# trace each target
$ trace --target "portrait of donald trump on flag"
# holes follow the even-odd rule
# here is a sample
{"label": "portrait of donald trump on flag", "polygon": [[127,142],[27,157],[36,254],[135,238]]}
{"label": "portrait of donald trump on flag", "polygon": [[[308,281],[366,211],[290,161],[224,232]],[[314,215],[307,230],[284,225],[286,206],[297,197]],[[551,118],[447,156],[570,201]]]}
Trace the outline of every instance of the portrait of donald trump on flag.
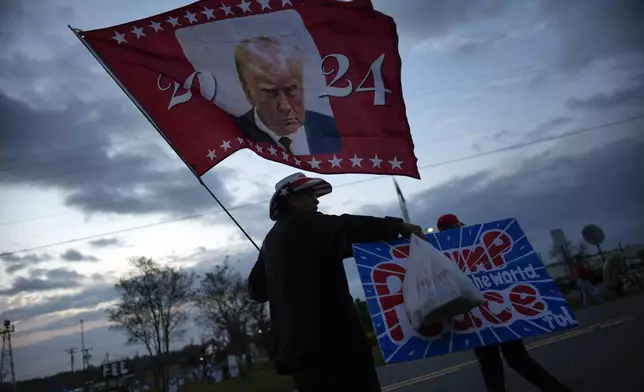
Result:
{"label": "portrait of donald trump on flag", "polygon": [[243,40],[236,46],[234,54],[237,73],[246,98],[252,109],[236,119],[240,129],[250,140],[258,142],[273,142],[294,155],[305,155],[325,153],[335,153],[341,150],[341,141],[335,121],[332,117],[306,109],[304,98],[303,60],[299,48],[282,43],[278,38],[260,36]]}

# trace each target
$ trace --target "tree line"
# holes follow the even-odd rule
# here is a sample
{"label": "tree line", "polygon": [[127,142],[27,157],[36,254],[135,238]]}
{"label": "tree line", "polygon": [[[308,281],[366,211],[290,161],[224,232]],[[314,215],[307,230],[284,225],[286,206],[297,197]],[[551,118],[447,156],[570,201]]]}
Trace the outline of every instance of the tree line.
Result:
{"label": "tree line", "polygon": [[[268,311],[266,305],[257,303],[250,298],[247,288],[247,280],[230,266],[227,259],[201,276],[193,272],[168,265],[162,265],[150,258],[138,257],[130,260],[133,269],[130,274],[119,279],[114,285],[120,300],[106,311],[112,329],[124,333],[129,344],[139,344],[144,346],[151,361],[150,367],[155,390],[168,390],[168,368],[172,363],[171,344],[185,337],[187,324],[192,321],[202,328],[202,345],[210,348],[209,354],[223,362],[229,354],[246,359],[246,364],[250,364],[253,359],[251,348],[253,342],[266,351],[270,351],[270,332]],[[240,364],[243,376],[244,364]]]}

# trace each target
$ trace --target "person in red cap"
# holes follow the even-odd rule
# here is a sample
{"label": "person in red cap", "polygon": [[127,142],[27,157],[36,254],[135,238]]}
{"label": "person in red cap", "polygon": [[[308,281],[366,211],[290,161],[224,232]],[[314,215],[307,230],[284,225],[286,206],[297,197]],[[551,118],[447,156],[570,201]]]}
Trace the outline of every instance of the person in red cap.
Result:
{"label": "person in red cap", "polygon": [[351,295],[342,260],[353,256],[351,244],[376,241],[391,241],[402,235],[424,235],[421,228],[397,218],[381,218],[351,215],[328,215],[317,212],[319,197],[331,193],[332,186],[322,179],[310,178],[301,173],[296,173],[278,182],[269,206],[269,217],[276,222],[264,239],[258,259],[249,276],[249,289],[252,298],[260,302],[269,302],[274,359],[278,373],[292,375],[298,392],[332,391],[337,392],[347,391],[377,392],[381,390],[374,364],[371,345],[366,336]]}
{"label": "person in red cap", "polygon": [[[527,380],[545,392],[571,392],[572,390],[560,382],[531,357],[524,346],[523,340],[517,339],[494,345],[484,346],[475,348],[474,352],[479,363],[488,392],[506,392],[503,363],[501,357],[501,352],[508,366],[514,370]],[[438,219],[437,224],[438,231],[443,231],[460,228],[465,226],[455,214],[445,214]]]}

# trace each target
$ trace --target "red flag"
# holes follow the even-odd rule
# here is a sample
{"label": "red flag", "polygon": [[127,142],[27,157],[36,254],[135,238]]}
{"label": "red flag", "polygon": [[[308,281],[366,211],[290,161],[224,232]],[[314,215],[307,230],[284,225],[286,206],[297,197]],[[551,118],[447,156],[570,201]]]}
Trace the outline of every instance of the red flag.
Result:
{"label": "red flag", "polygon": [[345,3],[332,0],[218,0],[198,2],[163,14],[117,26],[77,34],[175,150],[197,175],[201,175],[239,149],[250,148],[260,157],[299,168],[325,174],[350,173],[395,174],[419,178],[401,87],[401,62],[397,49],[397,36],[394,22],[391,18],[373,10],[369,0]]}

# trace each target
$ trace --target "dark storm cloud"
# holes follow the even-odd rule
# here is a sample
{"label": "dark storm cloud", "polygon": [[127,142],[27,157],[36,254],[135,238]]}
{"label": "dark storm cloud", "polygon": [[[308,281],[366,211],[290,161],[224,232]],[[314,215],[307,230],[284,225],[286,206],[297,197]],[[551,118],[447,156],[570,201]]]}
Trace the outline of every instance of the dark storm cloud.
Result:
{"label": "dark storm cloud", "polygon": [[[639,139],[624,140],[605,145],[587,154],[576,156],[553,157],[551,152],[521,161],[511,163],[517,167],[513,174],[500,176],[490,170],[461,178],[409,197],[409,210],[413,220],[428,227],[435,227],[436,218],[445,213],[455,213],[466,223],[475,223],[510,217],[517,218],[535,245],[545,251],[549,243],[548,232],[562,226],[573,241],[580,237],[578,230],[586,224],[596,222],[604,227],[607,237],[607,245],[614,246],[617,241],[637,243],[644,243],[644,220],[635,217],[644,217],[644,205],[641,201],[641,196],[644,192],[644,183],[640,180],[644,165],[641,155],[644,144],[640,133]],[[399,215],[397,204],[392,204],[387,207],[367,207],[364,212],[379,215]],[[574,142],[557,147],[558,152],[574,150]],[[633,127],[642,125],[641,121]]]}
{"label": "dark storm cloud", "polygon": [[529,132],[529,139],[534,140],[539,139],[552,131],[557,131],[564,127],[573,123],[575,119],[569,116],[561,116],[548,120],[538,124],[534,129]]}
{"label": "dark storm cloud", "polygon": [[570,99],[567,104],[570,109],[599,110],[607,110],[626,105],[632,105],[640,110],[644,105],[644,73],[636,78],[627,86],[608,93],[603,93],[597,94],[585,99]]}
{"label": "dark storm cloud", "polygon": [[95,240],[89,241],[90,245],[95,248],[119,247],[127,246],[125,245],[127,244],[117,237],[112,237],[110,238],[102,238]]}
{"label": "dark storm cloud", "polygon": [[18,321],[22,321],[56,312],[72,309],[94,306],[100,303],[116,299],[117,295],[112,284],[94,284],[93,286],[85,288],[78,293],[58,296],[47,299],[35,305],[29,305],[9,310],[1,314],[0,318],[7,318]]}
{"label": "dark storm cloud", "polygon": [[644,45],[644,1],[639,0],[569,0],[565,1],[555,0],[542,0],[544,15],[551,24],[557,30],[561,44],[561,53],[563,57],[565,66],[575,68],[586,65],[597,59],[607,58],[623,55],[635,55],[639,57],[637,64],[642,64]]}
{"label": "dark storm cloud", "polygon": [[[162,212],[183,214],[210,208],[213,204],[207,193],[200,189],[194,177],[166,147],[160,144],[160,139],[133,106],[121,100],[96,103],[78,101],[62,110],[36,110],[19,101],[10,98],[0,93],[0,133],[3,139],[0,145],[0,155],[8,159],[0,165],[0,184],[11,185],[18,184],[33,185],[66,191],[65,204],[88,213],[100,212],[126,214],[136,214]],[[208,185],[217,191],[223,202],[230,204],[230,197],[221,178],[231,174],[231,170],[219,169],[216,176],[211,174],[206,177]],[[129,134],[136,135],[136,129],[142,129],[137,139],[114,142],[114,137],[123,137]],[[71,149],[75,150],[60,154],[51,152]]]}
{"label": "dark storm cloud", "polygon": [[32,253],[22,256],[14,254],[4,254],[0,255],[0,260],[1,260],[5,270],[8,274],[12,274],[17,271],[24,269],[30,266],[36,265],[52,259],[51,256],[45,253],[41,254]]}
{"label": "dark storm cloud", "polygon": [[63,260],[68,261],[76,262],[85,261],[89,261],[93,262],[98,261],[100,260],[94,256],[90,255],[85,255],[78,251],[74,249],[68,249],[68,250],[61,254],[60,256]]}
{"label": "dark storm cloud", "polygon": [[393,17],[397,24],[399,32],[414,38],[425,38],[442,35],[460,25],[472,22],[479,19],[483,19],[500,15],[505,11],[510,3],[510,0],[490,0],[486,1],[472,0],[462,0],[458,1],[448,0],[408,0],[403,2],[387,0],[373,0],[374,8],[381,12]]}
{"label": "dark storm cloud", "polygon": [[107,320],[107,317],[105,309],[94,309],[96,310],[91,310],[80,312],[71,317],[63,318],[26,331],[20,331],[16,332],[15,337],[23,336],[43,331],[53,331],[58,329],[70,327],[79,325],[81,319],[86,322],[101,320]]}
{"label": "dark storm cloud", "polygon": [[22,293],[32,293],[53,290],[63,288],[74,288],[79,286],[81,281],[84,277],[74,271],[62,269],[44,270],[39,270],[37,275],[44,273],[44,278],[40,277],[31,277],[27,278],[23,277],[19,277],[14,280],[10,288],[2,290],[0,290],[0,296],[11,296]]}

